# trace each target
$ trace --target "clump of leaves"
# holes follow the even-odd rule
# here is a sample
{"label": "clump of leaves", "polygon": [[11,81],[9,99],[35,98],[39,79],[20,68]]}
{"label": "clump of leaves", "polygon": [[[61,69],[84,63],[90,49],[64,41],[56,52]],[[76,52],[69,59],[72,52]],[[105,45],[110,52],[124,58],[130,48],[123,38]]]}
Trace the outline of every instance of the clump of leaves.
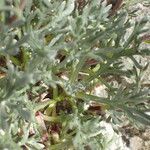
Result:
{"label": "clump of leaves", "polygon": [[[0,149],[47,149],[61,150],[78,149],[82,150],[87,149],[107,149],[109,143],[103,133],[104,128],[101,124],[102,121],[108,122],[113,126],[122,122],[121,116],[127,116],[132,123],[150,125],[150,116],[145,113],[149,110],[149,86],[145,85],[142,78],[143,74],[148,66],[148,62],[143,66],[136,60],[135,56],[149,56],[149,49],[142,49],[140,46],[143,41],[141,36],[148,31],[144,27],[147,22],[146,18],[134,23],[131,22],[131,18],[126,11],[122,10],[114,15],[110,15],[112,5],[108,5],[106,1],[95,0],[86,2],[82,9],[78,9],[77,4],[74,0],[61,1],[57,0],[32,0],[28,1],[22,0],[14,0],[9,2],[1,0],[0,4],[0,88]],[[105,92],[104,96],[96,95],[96,87],[103,87]],[[123,62],[128,59],[132,61],[131,67]],[[99,93],[103,94],[100,89]],[[9,145],[7,141],[9,138]]]}

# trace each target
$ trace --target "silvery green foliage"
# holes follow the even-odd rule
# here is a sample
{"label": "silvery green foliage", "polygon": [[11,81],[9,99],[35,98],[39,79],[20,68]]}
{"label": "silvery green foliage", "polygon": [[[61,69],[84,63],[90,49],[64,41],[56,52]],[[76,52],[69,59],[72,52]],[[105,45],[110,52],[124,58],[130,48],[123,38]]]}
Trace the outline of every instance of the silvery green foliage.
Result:
{"label": "silvery green foliage", "polygon": [[[140,45],[142,42],[140,35],[148,31],[143,29],[147,21],[144,19],[140,20],[133,25],[128,14],[125,10],[112,17],[109,16],[110,5],[107,6],[106,1],[94,0],[86,5],[80,13],[76,8],[75,1],[71,0],[42,0],[35,0],[27,1],[24,10],[18,11],[19,1],[14,1],[14,7],[5,5],[3,0],[2,0],[0,10],[0,56],[5,58],[6,66],[0,66],[4,75],[0,79],[0,149],[21,149],[21,145],[29,149],[43,149],[44,145],[39,143],[41,141],[42,135],[40,128],[35,118],[35,113],[40,110],[43,112],[48,107],[50,111],[58,101],[62,101],[66,100],[70,105],[71,113],[68,113],[61,108],[62,112],[54,116],[50,113],[46,116],[50,126],[55,119],[61,121],[62,130],[56,143],[50,140],[45,143],[47,149],[79,149],[84,150],[86,146],[92,149],[106,149],[108,143],[100,124],[102,120],[115,124],[120,122],[120,115],[127,115],[132,122],[150,125],[150,117],[145,113],[149,108],[147,101],[149,97],[148,93],[150,89],[141,84],[141,77],[148,65],[142,66],[135,60],[134,55],[149,56],[149,49],[141,49]],[[90,106],[91,101],[104,105],[109,112],[109,116],[103,117],[88,114],[84,105]],[[106,86],[107,96],[101,97],[93,94],[93,87],[98,84]],[[47,102],[41,102],[38,96],[46,93],[50,86],[53,88],[53,97]],[[123,59],[128,58],[134,63],[133,67],[125,69],[123,65]],[[9,23],[11,13],[17,15],[17,19]],[[95,60],[96,64],[92,67],[88,60]],[[65,73],[65,79],[56,74]],[[127,29],[133,28],[132,32],[127,35]],[[58,85],[63,89],[59,95]],[[33,127],[34,135],[30,136],[31,129]],[[65,56],[62,61],[57,55]],[[84,76],[79,80],[79,75]],[[9,139],[9,145],[5,139]],[[43,84],[36,84],[41,81]],[[129,82],[130,78],[133,82]]]}

